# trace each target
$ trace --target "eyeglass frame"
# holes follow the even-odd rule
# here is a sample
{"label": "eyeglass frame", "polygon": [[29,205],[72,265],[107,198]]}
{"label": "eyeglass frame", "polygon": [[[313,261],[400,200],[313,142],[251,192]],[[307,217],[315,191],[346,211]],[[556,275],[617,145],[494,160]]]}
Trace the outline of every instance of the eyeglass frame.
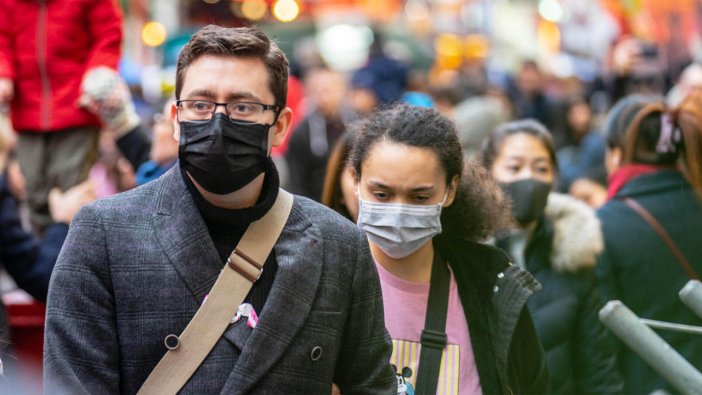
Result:
{"label": "eyeglass frame", "polygon": [[210,118],[206,119],[208,121],[212,119],[216,113],[218,107],[222,105],[225,109],[225,113],[231,121],[242,124],[257,124],[255,122],[232,118],[229,114],[227,107],[228,104],[233,103],[253,104],[262,106],[264,111],[273,111],[275,116],[273,122],[269,125],[272,126],[277,123],[281,110],[279,106],[256,102],[244,101],[218,102],[202,99],[180,99],[176,101],[176,106],[178,109],[177,115],[179,115],[182,108],[181,104],[185,102],[204,102],[216,105],[215,106],[211,114]]}

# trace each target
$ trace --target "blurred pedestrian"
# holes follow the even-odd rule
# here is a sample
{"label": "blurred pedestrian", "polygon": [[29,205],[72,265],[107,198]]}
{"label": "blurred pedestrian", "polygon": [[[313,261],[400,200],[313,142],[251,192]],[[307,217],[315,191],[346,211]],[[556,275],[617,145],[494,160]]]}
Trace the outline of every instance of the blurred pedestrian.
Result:
{"label": "blurred pedestrian", "polygon": [[453,113],[466,160],[471,160],[475,158],[479,152],[482,142],[499,124],[508,120],[509,115],[498,98],[488,95],[486,88],[472,90],[469,96],[456,105],[453,109]]}
{"label": "blurred pedestrian", "polygon": [[152,129],[152,136],[149,156],[149,160],[136,167],[136,185],[142,185],[161,176],[175,164],[178,158],[178,152],[179,148],[178,141],[174,139],[174,131],[173,124],[170,120],[170,111],[175,101],[174,99],[166,101],[162,113],[157,113],[154,117],[154,123]]}
{"label": "blurred pedestrian", "polygon": [[[0,156],[5,158],[9,156],[10,160],[0,165],[0,265],[11,277],[18,286],[40,302],[46,300],[51,273],[68,231],[68,225],[80,207],[95,198],[92,184],[88,180],[64,192],[55,189],[50,192],[48,202],[53,222],[46,230],[42,238],[37,238],[29,231],[24,228],[18,201],[11,191],[6,165],[13,161],[12,156],[7,153],[14,147],[11,141],[14,136],[8,134],[6,129],[10,124],[0,123]],[[18,367],[23,361],[18,360],[12,349],[12,336],[4,306],[0,298],[0,364],[3,368],[0,377],[0,393],[22,393],[22,385],[20,381]]]}
{"label": "blurred pedestrian", "polygon": [[527,270],[541,283],[543,289],[531,297],[528,303],[538,335],[546,350],[552,394],[616,394],[622,390],[622,381],[617,372],[613,340],[598,319],[598,312],[603,304],[595,285],[593,268],[602,249],[602,235],[594,211],[571,197],[551,192],[557,176],[558,168],[551,135],[543,125],[533,120],[521,120],[500,125],[486,140],[481,153],[481,162],[492,174],[512,201],[514,225],[507,234],[498,234],[497,245],[510,253],[516,265]]}
{"label": "blurred pedestrian", "polygon": [[557,126],[558,122],[557,113],[557,103],[552,99],[546,95],[545,88],[544,76],[542,71],[536,62],[532,60],[525,60],[516,74],[512,82],[509,86],[508,95],[513,106],[515,118],[521,119],[530,118],[536,119],[548,128],[552,129]]}
{"label": "blurred pedestrian", "polygon": [[353,73],[350,83],[350,102],[352,109],[362,116],[370,114],[375,108],[386,106],[401,100],[408,86],[409,74],[409,67],[402,62],[387,55],[384,48],[385,42],[384,37],[378,31],[374,31],[373,38],[367,63]]}
{"label": "blurred pedestrian", "polygon": [[364,69],[360,69],[353,73],[351,77],[349,91],[349,103],[352,109],[360,116],[366,116],[373,112],[377,107],[381,105],[379,86],[377,83],[377,78],[370,70]]}
{"label": "blurred pedestrian", "polygon": [[[619,299],[641,318],[701,326],[702,320],[679,301],[678,293],[688,280],[699,277],[702,272],[702,165],[702,94],[696,90],[677,108],[672,110],[656,99],[638,95],[629,96],[616,104],[608,115],[605,127],[607,142],[607,166],[609,177],[608,201],[597,213],[601,221],[605,240],[605,247],[596,267],[598,283],[607,299]],[[619,361],[625,381],[625,393],[633,394],[650,393],[659,390],[674,392],[673,388],[632,350],[622,345],[619,351]],[[694,366],[702,367],[702,342],[695,336],[678,332],[664,331],[658,334]]]}
{"label": "blurred pedestrian", "polygon": [[66,189],[86,179],[90,168],[97,158],[98,129],[101,125],[97,117],[81,106],[85,103],[81,98],[90,82],[89,73],[101,67],[116,68],[119,57],[122,36],[120,11],[114,0],[77,1],[68,0],[35,1],[1,0],[0,5],[4,15],[0,20],[0,105],[9,105],[15,130],[19,133],[18,156],[26,181],[28,203],[31,210],[31,222],[39,232],[52,222],[47,201],[48,192],[55,187]]}
{"label": "blurred pedestrian", "polygon": [[602,185],[606,184],[606,173],[604,164],[605,142],[603,135],[593,128],[592,111],[588,103],[582,98],[573,98],[566,105],[566,144],[557,150],[556,155],[559,168],[559,178],[556,186],[560,192],[568,193],[572,184],[580,179],[587,179]]}
{"label": "blurred pedestrian", "polygon": [[463,155],[455,125],[434,109],[399,105],[378,112],[358,126],[350,158],[354,170],[359,203],[358,226],[366,232],[381,280],[386,325],[393,340],[392,362],[401,376],[414,387],[417,394],[449,393],[454,394],[470,394],[547,393],[548,377],[543,351],[536,335],[525,301],[540,287],[530,275],[518,267],[509,265],[507,257],[496,248],[478,243],[488,237],[493,229],[501,225],[504,202],[497,186],[473,164],[463,173]]}
{"label": "blurred pedestrian", "polygon": [[610,66],[611,74],[608,79],[608,87],[610,102],[615,103],[630,94],[640,94],[660,96],[668,89],[672,70],[665,67],[662,59],[661,52],[656,44],[626,35],[620,38],[611,49]]}
{"label": "blurred pedestrian", "polygon": [[[51,281],[46,320],[44,383],[46,393],[135,393],[146,384],[149,393],[162,392],[162,386],[172,385],[185,393],[329,394],[335,382],[342,393],[392,394],[396,385],[389,363],[391,343],[383,323],[381,291],[366,240],[356,227],[319,203],[280,190],[277,170],[270,156],[272,147],[283,143],[293,114],[286,105],[288,61],[278,46],[256,27],[228,28],[209,25],[193,35],[178,56],[175,90],[176,100],[170,113],[179,147],[178,164],[157,179],[131,191],[90,204],[76,216]],[[271,220],[285,222],[281,230],[269,225]],[[190,365],[189,371],[171,374],[184,365]],[[272,245],[262,243],[268,237]]]}
{"label": "blurred pedestrian", "polygon": [[679,80],[676,85],[672,87],[666,96],[666,102],[668,106],[673,107],[678,106],[682,101],[685,98],[694,90],[702,89],[702,65],[696,62],[687,66],[682,72]]}
{"label": "blurred pedestrian", "polygon": [[325,171],[330,152],[339,137],[346,131],[347,125],[358,117],[347,103],[347,84],[344,76],[339,72],[326,68],[318,68],[309,71],[305,78],[306,106],[307,114],[292,133],[286,154],[286,160],[289,171],[291,193],[292,192],[320,202]]}

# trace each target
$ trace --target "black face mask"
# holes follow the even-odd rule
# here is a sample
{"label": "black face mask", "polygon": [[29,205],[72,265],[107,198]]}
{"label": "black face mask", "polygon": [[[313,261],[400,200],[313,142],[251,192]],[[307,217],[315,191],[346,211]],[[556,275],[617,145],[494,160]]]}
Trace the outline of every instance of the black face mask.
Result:
{"label": "black face mask", "polygon": [[512,201],[512,210],[515,220],[522,226],[527,225],[535,221],[541,217],[545,209],[548,197],[552,184],[531,178],[508,183],[500,183],[502,190],[509,196]]}
{"label": "black face mask", "polygon": [[268,136],[271,125],[259,124],[241,124],[233,122],[226,114],[216,113],[210,121],[194,121],[180,122],[179,160],[182,167],[200,185],[207,191],[217,194],[225,194],[233,192],[248,184],[265,170],[268,154]]}

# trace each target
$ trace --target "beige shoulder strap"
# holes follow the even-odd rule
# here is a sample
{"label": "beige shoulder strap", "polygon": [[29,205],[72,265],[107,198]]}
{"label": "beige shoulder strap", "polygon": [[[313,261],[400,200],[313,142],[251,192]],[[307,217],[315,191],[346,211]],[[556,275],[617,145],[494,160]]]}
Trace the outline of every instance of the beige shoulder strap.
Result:
{"label": "beige shoulder strap", "polygon": [[260,219],[250,224],[236,248],[228,259],[217,280],[205,301],[180,336],[166,339],[166,345],[169,349],[151,373],[137,394],[176,394],[189,379],[209,353],[228,326],[254,283],[260,276],[265,262],[288,219],[292,206],[293,199],[291,194],[280,188],[277,199],[271,209]]}

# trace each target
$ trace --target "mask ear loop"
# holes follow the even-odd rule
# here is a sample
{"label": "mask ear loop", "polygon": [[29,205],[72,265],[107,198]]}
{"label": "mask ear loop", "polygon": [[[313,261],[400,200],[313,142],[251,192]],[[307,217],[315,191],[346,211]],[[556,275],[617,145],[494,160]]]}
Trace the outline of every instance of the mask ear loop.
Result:
{"label": "mask ear loop", "polygon": [[443,208],[445,203],[446,203],[448,196],[450,188],[447,184],[447,187],[445,191],[445,194],[441,203],[438,204]]}

